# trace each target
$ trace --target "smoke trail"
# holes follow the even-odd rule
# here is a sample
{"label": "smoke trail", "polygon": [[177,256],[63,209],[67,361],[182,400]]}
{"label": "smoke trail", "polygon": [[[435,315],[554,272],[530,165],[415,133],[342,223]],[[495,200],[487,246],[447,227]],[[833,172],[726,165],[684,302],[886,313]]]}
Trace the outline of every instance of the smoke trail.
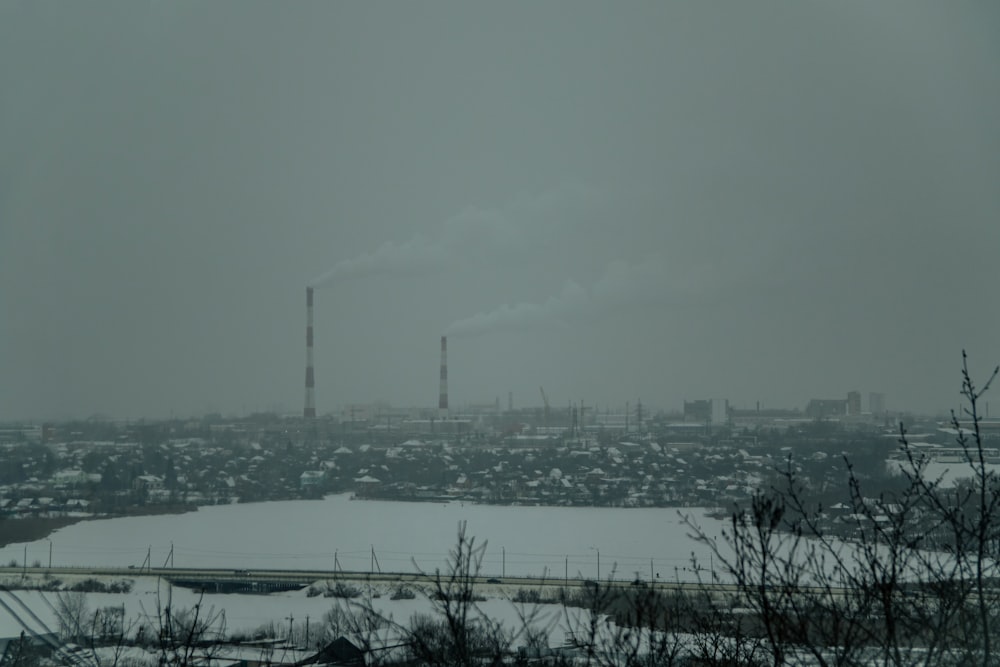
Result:
{"label": "smoke trail", "polygon": [[446,336],[471,337],[504,330],[530,329],[554,321],[578,321],[600,316],[614,309],[670,302],[675,303],[689,300],[697,294],[703,272],[690,272],[683,278],[669,275],[669,266],[664,258],[656,258],[635,264],[620,260],[613,261],[607,267],[603,276],[588,290],[571,281],[567,282],[561,293],[540,303],[523,302],[511,305],[505,304],[489,312],[480,313],[454,322],[446,330]]}
{"label": "smoke trail", "polygon": [[577,223],[591,196],[583,187],[562,187],[531,197],[519,197],[500,209],[469,208],[445,221],[439,233],[432,237],[417,235],[403,242],[388,241],[374,250],[336,263],[332,269],[310,281],[310,286],[323,287],[336,281],[380,275],[410,276],[440,273],[462,262],[480,263],[485,262],[507,264],[512,258],[550,245],[542,235],[564,235],[564,225]]}
{"label": "smoke trail", "polygon": [[446,329],[445,335],[457,337],[471,337],[502,330],[512,330],[530,328],[545,323],[553,318],[566,317],[585,310],[591,299],[584,289],[572,281],[568,281],[559,295],[551,297],[541,304],[521,302],[513,305],[505,304],[488,313],[481,313],[455,322]]}
{"label": "smoke trail", "polygon": [[332,269],[310,281],[310,287],[322,287],[341,279],[350,279],[382,274],[395,275],[416,275],[440,271],[450,262],[450,255],[442,245],[433,243],[420,236],[400,244],[386,242],[375,250],[337,263]]}

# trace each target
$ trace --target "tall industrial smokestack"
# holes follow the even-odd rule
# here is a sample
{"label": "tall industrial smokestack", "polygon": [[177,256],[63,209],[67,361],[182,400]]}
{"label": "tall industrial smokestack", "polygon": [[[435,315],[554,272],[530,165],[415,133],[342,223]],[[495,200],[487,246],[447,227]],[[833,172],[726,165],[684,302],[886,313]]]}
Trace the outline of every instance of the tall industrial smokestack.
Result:
{"label": "tall industrial smokestack", "polygon": [[448,410],[447,375],[447,337],[441,336],[441,352],[440,375],[439,409],[443,412]]}
{"label": "tall industrial smokestack", "polygon": [[312,419],[316,418],[314,388],[313,343],[313,287],[307,287],[306,292],[307,318],[306,341],[306,365],[305,388],[305,403],[303,415],[304,419]]}

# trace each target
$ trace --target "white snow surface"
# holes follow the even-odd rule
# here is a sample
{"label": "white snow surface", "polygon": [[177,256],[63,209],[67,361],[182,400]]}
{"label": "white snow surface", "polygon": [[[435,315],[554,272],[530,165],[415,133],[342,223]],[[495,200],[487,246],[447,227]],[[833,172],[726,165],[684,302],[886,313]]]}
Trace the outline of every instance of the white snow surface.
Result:
{"label": "white snow surface", "polygon": [[149,554],[152,566],[201,567],[241,569],[333,569],[335,556],[342,570],[370,570],[373,550],[381,571],[431,571],[445,567],[448,551],[454,547],[459,525],[465,521],[467,535],[478,545],[486,544],[482,566],[483,574],[501,576],[588,577],[606,579],[614,572],[618,579],[650,578],[651,564],[654,577],[690,579],[688,573],[692,552],[704,563],[709,561],[708,549],[692,539],[679,514],[691,515],[708,533],[717,536],[721,523],[705,516],[705,509],[635,508],[577,508],[534,506],[494,506],[459,503],[419,503],[361,500],[342,494],[315,501],[285,501],[204,507],[189,513],[85,521],[58,530],[47,539],[0,548],[0,562],[22,561],[27,548],[27,562],[47,563],[51,540],[52,566],[141,566]]}
{"label": "white snow surface", "polygon": [[[89,613],[108,607],[124,607],[126,620],[151,629],[157,628],[159,610],[169,603],[175,611],[190,609],[199,604],[202,617],[223,620],[226,633],[249,632],[273,623],[280,636],[291,618],[299,630],[308,617],[313,633],[320,631],[324,614],[334,606],[349,604],[345,601],[318,596],[308,597],[305,590],[265,595],[210,594],[203,595],[190,590],[171,586],[152,577],[136,577],[130,594],[85,593],[86,608]],[[0,638],[17,637],[23,628],[30,634],[42,634],[59,631],[55,609],[60,593],[18,590],[0,591],[4,605],[0,605]],[[522,616],[535,612],[535,625],[549,627],[552,646],[564,642],[567,624],[566,611],[559,605],[520,605],[500,596],[476,603],[485,616],[515,632],[522,627]],[[386,594],[379,598],[366,600],[377,610],[397,623],[405,625],[415,613],[430,613],[433,607],[425,596],[419,595],[413,600],[390,600]]]}
{"label": "white snow surface", "polygon": [[[467,535],[484,547],[481,572],[486,576],[533,576],[550,578],[599,578],[603,579],[694,578],[689,565],[693,551],[704,565],[710,561],[707,548],[693,540],[679,514],[689,515],[714,536],[722,524],[705,516],[705,509],[572,508],[533,506],[492,506],[460,503],[412,503],[353,499],[348,495],[334,495],[318,501],[288,501],[204,507],[189,513],[85,521],[54,532],[48,539],[10,545],[0,550],[0,561],[48,562],[51,540],[52,566],[140,566],[148,555],[153,567],[168,565],[172,550],[173,566],[239,569],[333,569],[335,557],[343,570],[369,570],[373,551],[380,570],[404,572],[446,570],[449,551],[455,546],[459,525],[465,522]],[[266,623],[287,624],[289,618],[317,623],[336,601],[298,591],[266,595],[206,594],[202,608],[225,613],[227,629],[250,631]],[[135,589],[128,595],[88,593],[89,610],[125,604],[127,617],[155,616],[157,599],[163,600],[166,585],[148,577],[134,577]],[[499,586],[480,605],[484,613],[514,629],[518,626],[518,607]],[[385,593],[373,603],[404,624],[414,613],[431,611],[427,598],[391,601]],[[49,625],[55,622],[48,605],[55,602],[55,593],[13,591]],[[553,623],[551,640],[557,644],[566,629],[561,607],[541,604],[538,611]],[[197,602],[197,593],[176,587],[172,591],[174,608],[191,607]],[[0,605],[0,635],[19,632],[21,623]]]}

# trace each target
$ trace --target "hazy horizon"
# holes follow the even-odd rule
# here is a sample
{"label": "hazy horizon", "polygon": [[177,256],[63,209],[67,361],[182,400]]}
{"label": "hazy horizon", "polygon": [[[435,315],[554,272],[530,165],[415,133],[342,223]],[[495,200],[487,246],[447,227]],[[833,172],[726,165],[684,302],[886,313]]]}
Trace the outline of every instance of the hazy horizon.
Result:
{"label": "hazy horizon", "polygon": [[1000,4],[901,0],[824,3],[517,2],[471,5],[459,2],[379,3],[151,2],[0,3],[0,349],[0,420],[84,417],[97,413],[132,419],[218,413],[300,412],[304,396],[305,286],[316,285],[316,412],[383,400],[397,406],[437,405],[439,336],[448,334],[451,403],[540,404],[540,385],[554,404],[643,405],[677,411],[687,399],[724,398],[737,407],[803,408],[810,398],[843,398],[850,390],[885,393],[887,409],[936,414],[958,405],[962,348],[980,379],[1000,360],[997,263],[1000,229]]}

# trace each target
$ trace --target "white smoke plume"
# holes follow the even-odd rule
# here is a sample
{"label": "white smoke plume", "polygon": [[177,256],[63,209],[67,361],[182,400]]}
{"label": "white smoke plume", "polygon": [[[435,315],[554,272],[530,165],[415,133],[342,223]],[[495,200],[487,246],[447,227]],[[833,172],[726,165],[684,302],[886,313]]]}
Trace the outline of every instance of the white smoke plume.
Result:
{"label": "white smoke plume", "polygon": [[686,280],[672,279],[666,259],[659,257],[635,264],[620,260],[613,261],[607,267],[603,276],[588,290],[571,281],[567,282],[561,293],[540,303],[505,304],[489,312],[480,313],[454,322],[445,330],[445,335],[456,337],[471,337],[504,330],[517,330],[534,328],[555,321],[567,322],[598,317],[613,309],[640,305],[684,301],[698,291],[697,276],[702,272],[695,272]]}
{"label": "white smoke plume", "polygon": [[429,241],[419,235],[401,244],[386,242],[373,251],[339,262],[330,270],[314,279],[310,284],[314,287],[322,287],[343,279],[359,278],[375,275],[416,275],[440,271],[450,260],[450,255],[442,245]]}
{"label": "white smoke plume", "polygon": [[571,317],[576,313],[584,311],[591,299],[587,291],[574,282],[568,281],[560,294],[552,297],[542,303],[529,303],[505,304],[488,313],[480,313],[453,323],[445,331],[445,336],[462,337],[471,337],[502,330],[513,330],[531,328],[545,323],[555,318]]}
{"label": "white smoke plume", "polygon": [[505,262],[510,258],[548,244],[538,236],[564,233],[565,223],[574,223],[579,219],[578,212],[585,209],[592,195],[583,187],[560,187],[532,197],[519,197],[504,207],[491,209],[469,208],[445,221],[439,233],[432,237],[417,235],[403,242],[387,241],[374,250],[338,262],[328,271],[309,282],[312,287],[323,287],[338,281],[380,275],[412,276],[440,273],[462,262]]}

